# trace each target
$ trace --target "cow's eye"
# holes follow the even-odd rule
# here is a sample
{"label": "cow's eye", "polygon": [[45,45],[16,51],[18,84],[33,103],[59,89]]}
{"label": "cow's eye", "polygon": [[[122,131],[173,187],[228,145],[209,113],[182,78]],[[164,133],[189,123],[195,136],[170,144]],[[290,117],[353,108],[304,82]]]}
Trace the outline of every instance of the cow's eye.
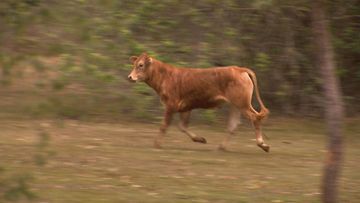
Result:
{"label": "cow's eye", "polygon": [[142,70],[143,68],[143,64],[139,64],[138,68]]}

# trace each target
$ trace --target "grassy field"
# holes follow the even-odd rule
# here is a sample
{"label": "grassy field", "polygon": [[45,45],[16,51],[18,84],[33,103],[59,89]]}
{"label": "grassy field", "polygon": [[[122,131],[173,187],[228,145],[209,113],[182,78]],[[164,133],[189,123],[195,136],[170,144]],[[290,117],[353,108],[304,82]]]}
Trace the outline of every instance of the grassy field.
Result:
{"label": "grassy field", "polygon": [[[5,171],[1,174],[8,177],[29,173],[34,177],[30,182],[30,190],[36,194],[35,202],[68,202],[204,202],[320,202],[320,192],[319,188],[322,174],[322,162],[324,158],[326,144],[323,126],[319,121],[278,119],[268,121],[264,127],[264,131],[269,138],[268,142],[272,147],[270,153],[266,153],[256,146],[252,129],[246,123],[241,126],[232,140],[228,152],[217,151],[217,147],[224,135],[224,130],[218,127],[192,125],[191,130],[207,138],[208,144],[204,145],[192,142],[174,126],[170,128],[167,136],[164,140],[163,149],[154,149],[152,145],[153,137],[158,131],[158,124],[126,123],[106,123],[84,122],[69,120],[62,121],[48,120],[4,120],[0,121],[0,164]],[[358,119],[347,121],[344,165],[340,182],[341,202],[357,202],[360,198],[360,165],[358,161],[360,157],[360,123]],[[41,141],[39,135],[49,135],[48,146]],[[35,163],[40,153],[46,164],[42,166]]]}

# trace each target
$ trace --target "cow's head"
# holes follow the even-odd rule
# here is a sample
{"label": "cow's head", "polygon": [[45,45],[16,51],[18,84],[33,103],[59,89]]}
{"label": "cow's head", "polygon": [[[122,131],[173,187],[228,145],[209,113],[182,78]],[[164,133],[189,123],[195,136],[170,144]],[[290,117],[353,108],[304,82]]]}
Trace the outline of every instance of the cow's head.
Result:
{"label": "cow's head", "polygon": [[134,56],[130,57],[130,61],[133,65],[133,68],[131,72],[128,76],[128,79],[133,82],[139,82],[146,81],[147,79],[149,70],[152,63],[152,58],[150,57],[145,53],[144,53],[139,56]]}

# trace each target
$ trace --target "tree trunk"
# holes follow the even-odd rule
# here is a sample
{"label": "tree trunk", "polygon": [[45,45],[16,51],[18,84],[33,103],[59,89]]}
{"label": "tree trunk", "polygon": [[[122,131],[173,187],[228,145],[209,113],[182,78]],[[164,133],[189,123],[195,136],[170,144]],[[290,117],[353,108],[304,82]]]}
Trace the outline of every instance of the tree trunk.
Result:
{"label": "tree trunk", "polygon": [[312,13],[314,37],[314,43],[316,47],[317,61],[322,78],[325,100],[325,115],[327,123],[328,145],[328,152],[326,156],[322,186],[322,198],[323,202],[330,203],[338,202],[338,186],[337,182],[339,176],[340,168],[342,161],[342,138],[343,116],[343,103],[338,78],[336,77],[335,70],[334,53],[331,42],[331,37],[328,28],[328,23],[325,16],[324,0],[315,0],[313,6]]}

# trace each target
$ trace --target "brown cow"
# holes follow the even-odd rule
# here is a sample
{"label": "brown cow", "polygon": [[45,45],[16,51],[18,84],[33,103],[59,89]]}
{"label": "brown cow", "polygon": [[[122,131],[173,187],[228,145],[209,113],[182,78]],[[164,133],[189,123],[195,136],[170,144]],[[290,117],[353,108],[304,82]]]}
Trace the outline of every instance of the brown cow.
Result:
{"label": "brown cow", "polygon": [[[254,72],[249,69],[235,66],[209,68],[205,69],[193,68],[180,68],[167,64],[148,56],[145,52],[138,57],[133,55],[130,59],[133,64],[133,69],[128,77],[130,81],[137,82],[144,82],[154,89],[160,97],[161,101],[165,106],[165,111],[163,123],[160,129],[160,133],[156,136],[154,144],[156,148],[160,148],[161,140],[171,122],[174,113],[179,112],[181,120],[179,126],[180,130],[185,133],[195,142],[206,143],[205,138],[196,135],[187,129],[191,110],[197,108],[211,108],[216,107],[225,102],[230,103],[231,108],[228,126],[229,133],[219,146],[219,150],[225,150],[230,137],[234,132],[240,120],[240,113],[250,120],[255,128],[256,140],[258,146],[268,153],[270,146],[264,143],[261,131],[261,120],[267,116],[269,112],[263,103],[260,97]],[[252,107],[251,103],[254,85],[255,87],[255,94],[261,109],[259,113]]]}

